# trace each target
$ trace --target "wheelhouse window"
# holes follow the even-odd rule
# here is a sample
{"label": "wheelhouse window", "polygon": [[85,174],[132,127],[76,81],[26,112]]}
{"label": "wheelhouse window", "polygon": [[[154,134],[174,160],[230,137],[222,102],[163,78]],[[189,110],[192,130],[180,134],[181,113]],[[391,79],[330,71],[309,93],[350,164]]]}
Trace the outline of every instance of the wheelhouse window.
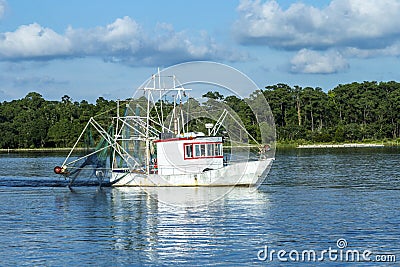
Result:
{"label": "wheelhouse window", "polygon": [[192,158],[193,156],[193,145],[189,144],[191,145],[185,145],[185,157],[188,158]]}
{"label": "wheelhouse window", "polygon": [[200,146],[200,150],[201,154],[200,155],[201,157],[205,157],[206,156],[205,152],[206,150],[206,145],[205,144],[201,144]]}
{"label": "wheelhouse window", "polygon": [[207,156],[214,156],[214,148],[215,144],[207,144]]}
{"label": "wheelhouse window", "polygon": [[214,149],[214,155],[217,156],[221,156],[223,155],[222,150],[222,145],[220,144],[215,144]]}
{"label": "wheelhouse window", "polygon": [[195,157],[200,157],[201,156],[200,149],[200,145],[196,144],[195,147]]}
{"label": "wheelhouse window", "polygon": [[186,144],[184,145],[185,157],[186,159],[195,158],[219,157],[223,156],[222,149],[222,144],[220,143],[206,143],[204,144]]}

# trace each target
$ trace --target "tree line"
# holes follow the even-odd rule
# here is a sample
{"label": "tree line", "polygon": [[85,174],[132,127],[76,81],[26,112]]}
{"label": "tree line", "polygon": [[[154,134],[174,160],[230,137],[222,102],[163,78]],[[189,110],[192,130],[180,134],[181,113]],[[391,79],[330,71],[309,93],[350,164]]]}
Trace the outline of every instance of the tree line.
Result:
{"label": "tree line", "polygon": [[339,85],[326,93],[320,88],[313,88],[309,87],[303,88],[296,86],[292,87],[282,84],[267,86],[263,92],[274,114],[278,141],[343,142],[394,140],[399,138],[400,132],[400,83],[392,81],[388,82],[367,82]]}
{"label": "tree line", "polygon": [[[30,92],[22,99],[0,103],[0,148],[41,148],[46,147],[51,148],[72,147],[90,118],[98,114],[105,113],[116,107],[116,102],[107,100],[101,97],[97,99],[95,104],[91,104],[84,100],[80,102],[73,102],[69,96],[65,95],[61,98],[61,101],[47,101],[38,93],[34,92]],[[103,121],[108,120],[105,116],[99,120]]]}
{"label": "tree line", "polygon": [[[400,83],[392,81],[388,82],[371,82],[367,82],[339,85],[326,93],[320,88],[292,86],[284,84],[279,84],[268,86],[251,94],[250,98],[262,93],[268,102],[275,119],[277,141],[285,143],[296,142],[347,142],[393,140],[400,137]],[[58,101],[47,101],[39,93],[31,92],[21,99],[0,103],[0,148],[11,148],[71,147],[79,136],[90,117],[101,115],[97,120],[105,124],[111,123],[110,116],[114,115],[117,102],[99,97],[93,105],[84,100],[74,103],[69,96],[65,95]],[[232,108],[239,116],[246,127],[257,136],[256,121],[245,101],[235,96],[229,96],[225,97],[219,93],[210,91],[203,96],[223,102]]]}

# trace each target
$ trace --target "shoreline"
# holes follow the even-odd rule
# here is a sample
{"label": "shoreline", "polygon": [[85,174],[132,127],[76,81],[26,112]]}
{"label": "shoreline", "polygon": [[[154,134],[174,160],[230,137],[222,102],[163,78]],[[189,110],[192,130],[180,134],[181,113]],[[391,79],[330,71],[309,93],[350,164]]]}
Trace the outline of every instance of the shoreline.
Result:
{"label": "shoreline", "polygon": [[309,148],[361,148],[365,147],[368,148],[372,148],[385,147],[385,145],[383,144],[377,144],[369,143],[371,144],[365,143],[347,143],[343,144],[319,144],[303,145],[299,145],[296,147],[300,149]]}
{"label": "shoreline", "polygon": [[[41,152],[45,153],[56,152],[67,152],[71,151],[72,148],[17,148],[11,149],[11,148],[9,149],[0,149],[0,153],[13,153],[32,152]],[[88,149],[84,148],[75,148],[76,151],[85,151]]]}

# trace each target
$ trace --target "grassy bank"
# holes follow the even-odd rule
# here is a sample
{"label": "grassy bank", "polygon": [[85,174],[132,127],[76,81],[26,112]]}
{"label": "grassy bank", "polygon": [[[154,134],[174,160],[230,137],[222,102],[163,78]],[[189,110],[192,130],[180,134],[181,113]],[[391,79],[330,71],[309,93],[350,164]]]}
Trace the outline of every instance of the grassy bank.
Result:
{"label": "grassy bank", "polygon": [[277,148],[296,148],[300,146],[334,146],[338,145],[339,146],[354,145],[373,145],[394,146],[400,146],[400,140],[398,139],[396,140],[367,140],[360,142],[311,142],[302,140],[287,142],[277,142]]}

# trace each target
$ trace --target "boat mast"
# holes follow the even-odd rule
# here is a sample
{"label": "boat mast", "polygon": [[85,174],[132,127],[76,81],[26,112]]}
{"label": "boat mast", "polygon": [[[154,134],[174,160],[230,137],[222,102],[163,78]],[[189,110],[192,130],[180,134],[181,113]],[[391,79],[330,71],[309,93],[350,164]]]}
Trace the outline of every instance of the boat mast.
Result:
{"label": "boat mast", "polygon": [[[150,151],[149,147],[150,143],[149,138],[149,133],[150,113],[150,106],[151,90],[149,87],[147,90],[147,103],[146,118],[146,122],[145,141],[145,151],[146,169],[146,173],[149,174],[150,172]],[[158,68],[158,73],[157,75],[153,75],[153,88],[155,88],[156,84],[156,77],[160,75],[159,70]]]}
{"label": "boat mast", "polygon": [[[117,114],[115,130],[114,142],[116,143],[117,142],[119,129],[118,128],[120,116],[119,115],[119,100],[117,100]],[[112,158],[111,160],[112,164],[111,169],[114,169],[114,165],[118,165],[116,159],[116,151],[117,150],[113,149],[112,154]],[[118,167],[119,166],[115,166],[117,169]]]}
{"label": "boat mast", "polygon": [[186,123],[186,131],[188,134],[189,130],[189,120],[190,104],[190,97],[188,92],[187,110]]}
{"label": "boat mast", "polygon": [[[159,94],[160,103],[161,111],[161,123],[164,127],[164,120],[163,107],[163,103],[162,99],[163,91],[161,89],[161,78],[159,75],[158,80],[158,88],[160,89]],[[160,70],[158,67],[157,71],[158,69],[158,73],[160,76]]]}
{"label": "boat mast", "polygon": [[176,108],[176,96],[173,96],[173,102],[174,100],[173,109],[173,116],[174,130],[174,134],[177,135],[178,133],[178,122]]}
{"label": "boat mast", "polygon": [[[177,112],[177,109],[176,102],[179,96],[179,92],[178,90],[176,95],[175,97],[174,95],[173,117],[174,115],[174,134],[177,135],[178,135],[179,123]],[[175,89],[176,87],[175,79],[175,75],[173,75],[172,77],[173,87],[171,88]]]}

